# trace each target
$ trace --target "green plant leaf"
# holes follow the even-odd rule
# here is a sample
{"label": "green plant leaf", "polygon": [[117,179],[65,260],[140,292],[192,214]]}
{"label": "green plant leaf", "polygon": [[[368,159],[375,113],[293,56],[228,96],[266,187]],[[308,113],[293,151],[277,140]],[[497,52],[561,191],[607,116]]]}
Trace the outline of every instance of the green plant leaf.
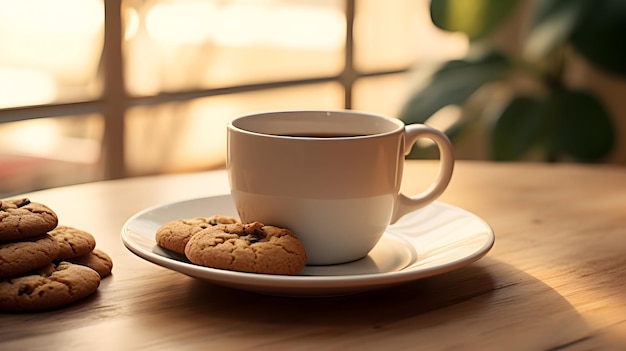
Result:
{"label": "green plant leaf", "polygon": [[485,83],[501,78],[511,69],[512,65],[508,57],[499,52],[491,51],[481,57],[463,60],[448,61],[434,74],[431,83],[423,89],[414,93],[409,99],[400,113],[400,119],[407,123],[423,123],[432,115],[440,109],[449,105],[460,105]]}
{"label": "green plant leaf", "polygon": [[476,40],[484,37],[491,33],[494,29],[508,18],[517,5],[519,0],[432,0],[430,7],[431,17],[435,25],[445,30],[452,31],[460,31],[466,33],[471,40]]}
{"label": "green plant leaf", "polygon": [[555,137],[559,148],[579,161],[589,162],[596,161],[607,155],[613,148],[615,141],[615,136],[612,122],[609,115],[599,101],[593,96],[585,92],[563,90],[555,94],[551,102],[551,112],[557,114],[559,119],[559,127]]}
{"label": "green plant leaf", "polygon": [[538,0],[535,7],[524,45],[524,52],[526,57],[531,60],[541,59],[550,53],[554,48],[567,41],[572,31],[587,0]]}
{"label": "green plant leaf", "polygon": [[591,0],[586,2],[586,6],[579,21],[572,32],[571,41],[576,50],[594,65],[609,72],[621,75],[626,76],[626,31],[626,1],[620,0]]}
{"label": "green plant leaf", "polygon": [[543,135],[546,127],[546,105],[543,101],[533,98],[525,96],[519,96],[513,98],[503,111],[497,120],[493,128],[491,136],[491,156],[494,160],[503,161],[518,160],[534,145],[538,143]]}

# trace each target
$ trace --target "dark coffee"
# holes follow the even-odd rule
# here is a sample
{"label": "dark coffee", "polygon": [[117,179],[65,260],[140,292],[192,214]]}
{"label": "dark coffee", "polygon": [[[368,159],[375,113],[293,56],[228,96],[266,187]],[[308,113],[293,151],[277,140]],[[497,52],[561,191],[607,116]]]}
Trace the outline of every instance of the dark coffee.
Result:
{"label": "dark coffee", "polygon": [[323,133],[296,133],[282,134],[282,136],[296,137],[319,138],[335,138],[352,137],[356,137],[365,136],[368,134],[352,133],[341,133],[325,132]]}

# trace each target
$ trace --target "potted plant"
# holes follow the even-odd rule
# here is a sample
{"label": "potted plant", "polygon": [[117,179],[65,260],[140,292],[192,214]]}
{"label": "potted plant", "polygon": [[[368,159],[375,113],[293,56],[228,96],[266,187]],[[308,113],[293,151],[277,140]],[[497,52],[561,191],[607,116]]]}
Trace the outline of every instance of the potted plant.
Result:
{"label": "potted plant", "polygon": [[[462,139],[480,123],[486,128],[488,157],[494,160],[521,160],[531,156],[547,161],[573,160],[583,162],[603,161],[617,144],[613,118],[599,99],[591,91],[567,85],[566,74],[573,60],[580,57],[599,69],[626,78],[626,0],[539,0],[534,3],[518,53],[507,52],[488,40],[529,1],[517,0],[432,0],[430,10],[433,23],[444,30],[465,32],[470,41],[469,55],[463,59],[446,62],[432,73],[429,84],[412,94],[400,114],[400,118],[407,123],[428,123],[430,117],[442,108],[451,105],[465,106],[479,91],[488,96],[505,86],[512,92],[504,101],[486,101],[495,108],[464,109],[462,115],[446,132],[454,143]],[[520,77],[532,83],[519,88]],[[415,149],[413,156],[421,152]]]}

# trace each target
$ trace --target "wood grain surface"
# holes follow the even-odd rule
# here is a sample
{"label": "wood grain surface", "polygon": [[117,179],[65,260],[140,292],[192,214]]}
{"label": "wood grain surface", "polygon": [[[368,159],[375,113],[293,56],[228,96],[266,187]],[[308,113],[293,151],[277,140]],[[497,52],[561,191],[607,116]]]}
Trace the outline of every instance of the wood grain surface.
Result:
{"label": "wood grain surface", "polygon": [[[56,211],[61,223],[91,232],[97,240],[97,247],[108,253],[114,260],[113,275],[103,281],[96,295],[66,308],[42,313],[0,314],[0,350],[134,350],[138,349],[177,350],[215,349],[220,350],[369,350],[626,350],[626,168],[594,165],[468,162],[459,161],[452,182],[440,200],[467,209],[486,220],[496,232],[496,245],[486,257],[464,268],[404,285],[350,296],[323,298],[291,298],[268,296],[219,287],[152,264],[133,255],[121,243],[120,230],[127,219],[140,210],[167,202],[227,193],[229,185],[224,171],[127,179],[58,188],[27,194],[31,200],[45,203]],[[437,164],[430,161],[408,161],[402,191],[413,193],[423,189],[433,179]]]}

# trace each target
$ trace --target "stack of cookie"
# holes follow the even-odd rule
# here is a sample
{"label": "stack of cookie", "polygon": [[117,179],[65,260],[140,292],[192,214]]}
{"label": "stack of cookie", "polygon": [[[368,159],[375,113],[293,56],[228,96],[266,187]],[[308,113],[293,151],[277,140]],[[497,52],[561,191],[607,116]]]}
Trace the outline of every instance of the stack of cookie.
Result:
{"label": "stack of cookie", "polygon": [[107,254],[95,248],[96,242],[91,234],[68,226],[58,225],[58,218],[55,212],[45,205],[25,199],[0,200],[0,311],[35,311],[60,307],[89,296],[96,291],[102,278],[111,274],[112,261]]}
{"label": "stack of cookie", "polygon": [[192,263],[213,268],[253,273],[288,275],[298,274],[306,265],[307,256],[304,247],[296,235],[288,229],[263,224],[259,222],[243,224],[237,219],[229,216],[216,215],[209,217],[198,217],[171,221],[158,228],[155,237],[158,246],[183,255]]}

